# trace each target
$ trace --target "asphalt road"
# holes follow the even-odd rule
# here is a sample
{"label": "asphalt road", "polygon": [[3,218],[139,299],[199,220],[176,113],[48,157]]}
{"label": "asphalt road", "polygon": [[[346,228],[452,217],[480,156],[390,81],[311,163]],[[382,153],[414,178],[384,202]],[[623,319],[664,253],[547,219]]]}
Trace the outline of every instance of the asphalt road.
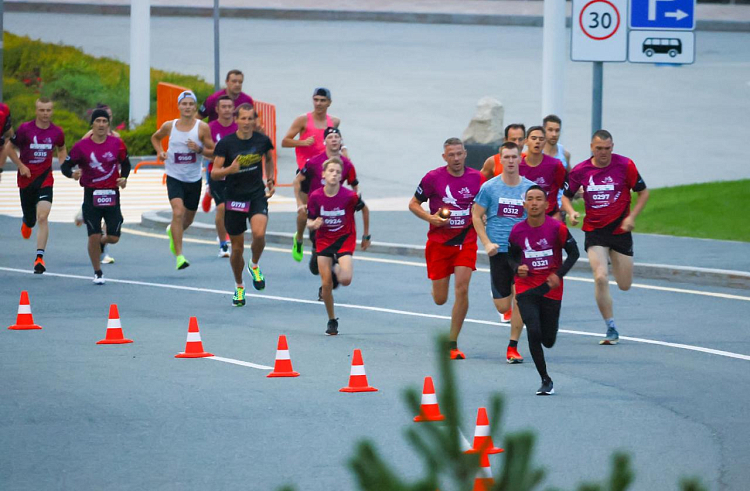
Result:
{"label": "asphalt road", "polygon": [[[318,281],[286,251],[267,250],[261,263],[267,278],[267,290],[249,297],[245,309],[231,308],[232,281],[227,260],[217,258],[213,242],[198,240],[185,246],[193,266],[178,273],[163,236],[130,226],[112,252],[118,262],[105,268],[106,286],[93,286],[85,246],[85,231],[70,224],[54,224],[46,258],[50,274],[32,276],[33,243],[23,241],[17,231],[18,220],[0,216],[0,315],[8,326],[14,322],[20,290],[28,290],[39,331],[0,331],[0,488],[9,489],[272,489],[289,482],[304,490],[354,489],[354,482],[345,464],[359,438],[373,438],[388,460],[407,476],[417,476],[421,463],[402,435],[413,416],[401,399],[406,386],[420,387],[424,375],[436,375],[433,336],[447,329],[449,308],[432,305],[424,267],[417,261],[356,254],[354,285],[336,291],[341,336],[326,338],[324,306],[315,301]],[[536,456],[549,472],[546,484],[571,489],[577,482],[602,478],[615,448],[633,453],[637,490],[674,489],[680,476],[698,475],[714,490],[743,489],[750,478],[746,463],[750,450],[747,420],[750,345],[744,320],[750,315],[750,296],[687,285],[648,283],[627,293],[615,292],[616,314],[623,342],[614,348],[596,344],[604,329],[594,305],[591,283],[584,276],[567,280],[560,337],[546,356],[557,394],[545,399],[533,395],[540,382],[531,361],[511,367],[503,362],[508,329],[497,324],[488,293],[488,273],[478,270],[472,282],[470,315],[459,343],[469,359],[456,363],[460,386],[464,434],[471,435],[477,407],[485,405],[494,390],[506,394],[505,432],[531,428],[539,434]],[[208,360],[180,360],[173,356],[184,349],[189,315],[198,317],[205,349],[219,356],[265,366],[273,364],[278,335],[287,334],[294,368],[303,375],[294,379],[266,379],[266,370]],[[353,348],[362,349],[369,382],[381,390],[375,394],[342,394],[337,390],[347,384]],[[96,346],[104,334],[109,303],[118,303],[125,335],[136,342],[125,346]],[[520,352],[529,357],[524,335]]]}

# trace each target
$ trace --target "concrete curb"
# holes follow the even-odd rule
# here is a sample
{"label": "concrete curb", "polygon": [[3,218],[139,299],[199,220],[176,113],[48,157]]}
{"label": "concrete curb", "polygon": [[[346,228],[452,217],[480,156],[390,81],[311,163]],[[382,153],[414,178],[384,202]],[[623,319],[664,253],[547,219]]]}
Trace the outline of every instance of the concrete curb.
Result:
{"label": "concrete curb", "polygon": [[[476,25],[542,27],[544,17],[537,15],[512,15],[469,13],[411,12],[406,11],[396,12],[316,9],[244,7],[236,8],[221,7],[221,17],[288,20],[357,21],[436,24]],[[130,15],[130,5],[104,5],[93,3],[72,3],[48,1],[34,2],[9,1],[4,3],[6,12],[23,12],[101,15]],[[177,6],[151,6],[152,16],[209,17],[213,16],[213,10],[209,7]],[[696,31],[750,32],[750,22],[744,21],[709,19],[696,21]],[[566,25],[570,28],[570,17],[566,21]]]}
{"label": "concrete curb", "polygon": [[[634,277],[646,279],[663,280],[674,282],[698,284],[702,286],[710,286],[739,289],[750,290],[750,273],[739,271],[670,265],[642,263],[634,263]],[[403,258],[408,257],[424,258],[424,246],[382,242],[373,242],[366,253],[398,256]],[[161,216],[159,211],[143,213],[141,220],[141,227],[163,231],[170,222],[169,218]],[[215,238],[216,234],[214,226],[210,224],[195,222],[186,233],[187,236],[195,236]],[[272,232],[266,232],[266,243],[291,246],[292,233]],[[590,273],[588,260],[582,256],[573,268],[575,272]],[[478,256],[478,264],[488,266],[489,259],[485,252],[480,250]],[[305,237],[305,244],[310,247],[310,241]],[[169,209],[164,212],[170,214]]]}

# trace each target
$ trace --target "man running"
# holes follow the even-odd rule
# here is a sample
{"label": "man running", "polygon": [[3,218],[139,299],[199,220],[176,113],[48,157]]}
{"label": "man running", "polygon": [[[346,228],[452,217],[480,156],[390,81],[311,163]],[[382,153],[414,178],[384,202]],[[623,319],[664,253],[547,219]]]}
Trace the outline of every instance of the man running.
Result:
{"label": "man running", "polygon": [[[313,111],[299,116],[294,121],[282,141],[282,147],[289,148],[295,148],[298,169],[302,168],[308,160],[324,152],[324,133],[327,127],[339,128],[340,118],[328,115],[328,109],[332,103],[330,89],[320,87],[313,91]],[[299,139],[294,138],[299,134]]]}
{"label": "man running", "polygon": [[[329,126],[324,132],[323,136],[325,151],[307,161],[297,174],[293,183],[298,212],[297,219],[297,228],[293,241],[292,255],[295,261],[300,262],[303,257],[303,244],[302,239],[307,220],[307,201],[310,194],[324,185],[323,170],[323,163],[330,159],[339,159],[342,163],[341,179],[347,181],[355,193],[357,193],[358,182],[355,169],[351,161],[341,154],[342,139],[340,129]],[[310,239],[313,244],[313,252],[310,262],[310,269],[313,274],[318,274],[315,241],[315,231],[311,230]]]}
{"label": "man running", "polygon": [[[519,153],[522,152],[526,134],[525,125],[513,123],[506,126],[504,130],[504,143],[509,142],[515,143],[519,149]],[[488,180],[501,174],[502,172],[502,167],[499,149],[498,153],[486,159],[481,170],[482,175]]]}
{"label": "man running", "polygon": [[[565,225],[546,214],[547,206],[547,193],[537,184],[526,190],[524,206],[528,215],[526,219],[513,227],[509,239],[509,258],[516,273],[515,282],[517,303],[522,318],[527,327],[529,347],[531,355],[542,381],[541,387],[537,390],[536,395],[554,395],[553,381],[548,374],[542,345],[548,349],[554,346],[558,331],[560,310],[563,293],[563,278],[576,262],[579,256],[577,244]],[[563,248],[568,256],[563,263],[562,256]]]}
{"label": "man running", "polygon": [[51,210],[53,194],[52,158],[55,153],[60,163],[68,157],[63,130],[51,122],[53,114],[53,103],[49,98],[41,97],[35,101],[36,115],[35,119],[22,124],[5,148],[8,156],[18,168],[17,183],[20,190],[20,199],[23,214],[21,232],[24,239],[30,239],[34,225],[38,224],[36,257],[34,264],[34,274],[43,274],[46,270],[46,266],[43,258],[49,234],[48,218]]}
{"label": "man running", "polygon": [[[619,343],[619,335],[614,321],[612,300],[609,290],[609,280],[608,261],[611,261],[613,274],[620,290],[627,291],[632,286],[633,266],[633,241],[631,232],[635,227],[635,219],[643,211],[649,196],[649,192],[633,161],[626,157],[613,153],[613,137],[607,130],[598,130],[592,137],[591,147],[592,157],[576,165],[570,173],[562,201],[563,207],[574,225],[578,224],[579,213],[574,210],[570,201],[582,186],[586,214],[582,229],[585,233],[585,245],[595,282],[595,297],[598,307],[607,327],[606,337],[599,344],[612,345]],[[639,195],[631,211],[631,190]]]}
{"label": "man running", "polygon": [[338,335],[338,318],[335,317],[333,296],[334,278],[337,278],[337,283],[347,287],[351,283],[353,275],[352,255],[356,247],[356,227],[354,215],[357,210],[363,210],[364,232],[361,242],[362,251],[370,246],[369,223],[369,210],[354,191],[341,187],[343,163],[337,158],[332,158],[325,161],[322,166],[325,185],[311,192],[308,201],[307,226],[316,233],[315,249],[317,254],[316,258],[321,279],[321,294],[328,316],[326,335]]}
{"label": "man running", "polygon": [[[172,214],[171,224],[166,228],[170,241],[170,250],[176,258],[176,269],[181,270],[189,267],[189,263],[183,254],[182,245],[184,232],[193,222],[198,206],[202,188],[201,184],[202,158],[204,154],[210,155],[214,147],[209,128],[207,124],[195,118],[197,108],[196,95],[187,89],[178,96],[178,108],[180,112],[180,118],[166,122],[151,137],[151,142],[160,160],[164,160],[167,177],[166,183]],[[164,152],[161,147],[161,139],[169,137],[168,151]]]}
{"label": "man running", "polygon": [[[208,173],[207,178],[210,195],[214,200],[216,204],[215,215],[215,226],[219,243],[219,257],[230,257],[226,228],[224,224],[225,207],[224,198],[226,184],[224,180],[213,180],[210,175],[213,167],[213,161],[208,163]],[[212,139],[217,144],[222,138],[234,133],[237,131],[237,126],[234,120],[234,103],[228,95],[219,96],[216,106],[218,114],[218,119],[210,122],[209,127]]]}
{"label": "man running", "polygon": [[201,118],[207,117],[209,123],[219,118],[217,108],[219,99],[224,96],[228,96],[233,104],[233,109],[238,106],[246,103],[252,105],[254,104],[252,97],[242,91],[244,79],[243,72],[237,69],[233,69],[227,73],[225,82],[226,87],[209,96],[199,110],[199,114]]}
{"label": "man running", "polygon": [[[430,224],[425,251],[428,277],[432,280],[432,298],[437,305],[443,305],[447,301],[451,275],[455,275],[455,302],[452,310],[449,343],[451,359],[464,359],[466,355],[458,349],[457,342],[468,308],[468,291],[472,273],[476,268],[477,247],[476,236],[471,217],[471,205],[484,179],[478,171],[465,166],[466,152],[462,141],[456,137],[445,140],[443,158],[447,165],[427,172],[409,203],[409,211]],[[429,213],[421,205],[429,200]]]}
{"label": "man running", "polygon": [[[568,173],[571,171],[571,157],[569,152],[559,142],[561,131],[561,119],[554,114],[550,114],[543,119],[543,125],[545,136],[545,142],[543,150],[544,154],[556,159],[560,160]],[[561,201],[563,189],[559,189],[557,198],[558,208],[562,206]],[[564,212],[561,212],[561,221],[565,222]]]}
{"label": "man running", "polygon": [[[101,268],[101,255],[106,244],[114,244],[119,241],[123,219],[120,206],[120,190],[125,188],[131,167],[126,148],[122,140],[109,134],[110,124],[110,117],[107,111],[101,108],[93,111],[91,121],[93,133],[89,139],[85,137],[74,145],[68,157],[61,166],[61,171],[66,177],[78,180],[84,189],[83,214],[88,234],[88,252],[94,271],[94,284],[103,285],[105,281]],[[106,235],[102,234],[102,219],[106,225]]]}
{"label": "man running", "polygon": [[525,193],[534,183],[519,175],[520,150],[514,142],[505,142],[500,148],[501,162],[503,169],[502,174],[484,183],[476,197],[472,212],[473,225],[489,257],[491,282],[491,291],[494,304],[501,315],[512,312],[509,319],[511,326],[510,339],[505,358],[509,364],[522,362],[523,358],[518,352],[517,347],[523,328],[523,323],[517,307],[514,303],[513,278],[514,273],[508,261],[508,240],[512,227],[526,218],[526,213],[524,207]]}
{"label": "man running", "polygon": [[[259,291],[265,289],[265,278],[259,266],[259,261],[265,245],[265,236],[268,219],[268,200],[274,193],[275,181],[273,159],[273,144],[266,135],[257,131],[257,116],[253,107],[248,104],[242,104],[235,109],[236,132],[220,139],[214,151],[214,163],[210,178],[215,180],[226,179],[225,200],[225,226],[231,241],[231,251],[230,262],[236,284],[233,305],[239,307],[245,305],[245,291],[242,275],[245,264],[243,256],[244,248],[244,233],[249,219],[252,236],[251,251],[252,255],[248,270],[251,275],[254,288]],[[263,182],[263,167],[268,178]]]}
{"label": "man running", "polygon": [[548,193],[548,207],[547,214],[559,220],[560,216],[560,210],[557,204],[558,191],[564,187],[567,172],[562,163],[558,160],[543,154],[542,150],[545,143],[545,133],[542,126],[535,126],[528,129],[526,140],[527,154],[521,161],[519,171],[521,175],[534,182]]}

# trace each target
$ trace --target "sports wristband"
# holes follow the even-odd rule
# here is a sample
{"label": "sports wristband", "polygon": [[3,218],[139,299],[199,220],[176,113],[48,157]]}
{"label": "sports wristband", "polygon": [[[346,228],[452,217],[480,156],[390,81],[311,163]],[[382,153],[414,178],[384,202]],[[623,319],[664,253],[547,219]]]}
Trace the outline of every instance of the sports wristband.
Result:
{"label": "sports wristband", "polygon": [[270,184],[275,185],[275,180],[273,179],[267,179],[267,184],[270,183]]}
{"label": "sports wristband", "polygon": [[362,240],[371,240],[371,235],[363,235],[362,238]]}

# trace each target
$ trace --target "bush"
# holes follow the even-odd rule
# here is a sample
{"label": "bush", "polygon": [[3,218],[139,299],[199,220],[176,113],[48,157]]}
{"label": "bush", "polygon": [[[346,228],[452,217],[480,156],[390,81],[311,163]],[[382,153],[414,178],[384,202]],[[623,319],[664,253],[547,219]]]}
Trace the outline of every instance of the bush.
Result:
{"label": "bush", "polygon": [[[47,96],[55,101],[54,123],[62,128],[66,135],[66,143],[69,148],[89,129],[90,110],[98,103],[108,104],[113,112],[112,126],[127,125],[129,118],[129,65],[115,60],[87,55],[77,48],[33,40],[25,36],[18,36],[4,32],[4,58],[3,101],[10,107],[15,129],[23,122],[34,119],[34,101],[41,96]],[[151,115],[132,130],[120,131],[131,155],[153,155],[149,137],[156,129],[155,111],[156,105],[156,85],[161,81],[188,87],[195,92],[199,100],[203,100],[213,92],[213,85],[198,77],[159,70],[151,70]]]}

